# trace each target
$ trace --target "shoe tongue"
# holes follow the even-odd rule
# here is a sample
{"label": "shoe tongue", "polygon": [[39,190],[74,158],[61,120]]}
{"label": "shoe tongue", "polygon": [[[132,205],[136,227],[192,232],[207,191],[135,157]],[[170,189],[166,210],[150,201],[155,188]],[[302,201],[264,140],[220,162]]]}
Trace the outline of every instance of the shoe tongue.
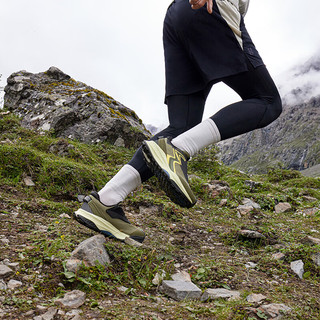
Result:
{"label": "shoe tongue", "polygon": [[100,201],[100,197],[98,193],[96,191],[92,191],[91,194],[93,197]]}

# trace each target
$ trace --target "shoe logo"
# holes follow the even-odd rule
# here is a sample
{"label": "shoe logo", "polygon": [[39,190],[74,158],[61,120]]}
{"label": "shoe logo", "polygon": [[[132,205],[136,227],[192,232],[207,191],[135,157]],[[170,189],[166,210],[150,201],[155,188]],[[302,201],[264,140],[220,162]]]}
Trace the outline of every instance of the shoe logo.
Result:
{"label": "shoe logo", "polygon": [[176,174],[175,166],[176,164],[181,166],[182,164],[181,159],[185,161],[186,161],[184,156],[179,152],[177,150],[173,149],[173,155],[171,155],[167,154],[167,161],[169,165],[170,169],[171,167]]}

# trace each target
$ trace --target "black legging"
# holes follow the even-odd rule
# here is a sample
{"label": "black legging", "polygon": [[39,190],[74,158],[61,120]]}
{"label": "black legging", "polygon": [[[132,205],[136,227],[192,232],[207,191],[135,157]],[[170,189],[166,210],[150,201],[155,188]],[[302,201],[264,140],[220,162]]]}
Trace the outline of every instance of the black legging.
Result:
{"label": "black legging", "polygon": [[[276,87],[265,66],[261,66],[254,69],[248,60],[248,71],[221,80],[227,85],[240,95],[243,100],[223,108],[211,117],[217,126],[221,136],[221,141],[266,126],[275,120],[282,113],[282,105],[280,96]],[[169,126],[151,138],[151,140],[155,140],[160,136],[173,138],[188,130],[202,121],[205,102],[213,84],[209,84],[205,90],[188,95],[177,95],[167,97],[167,101],[169,122]],[[139,148],[129,163],[132,166],[139,172],[143,183],[153,175],[145,163],[141,148]]]}

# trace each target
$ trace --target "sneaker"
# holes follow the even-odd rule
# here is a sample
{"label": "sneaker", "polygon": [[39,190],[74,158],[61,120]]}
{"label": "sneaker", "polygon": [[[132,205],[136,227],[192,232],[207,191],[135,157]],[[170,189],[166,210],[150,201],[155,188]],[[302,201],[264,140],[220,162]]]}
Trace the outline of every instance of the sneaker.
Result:
{"label": "sneaker", "polygon": [[190,208],[196,203],[196,199],[188,183],[187,170],[187,162],[190,158],[188,153],[181,151],[172,144],[168,138],[161,138],[155,141],[144,141],[142,147],[143,153],[148,166],[151,170],[158,178],[163,189],[171,200],[180,206]]}
{"label": "sneaker", "polygon": [[100,198],[97,192],[93,192],[84,198],[82,207],[74,213],[74,217],[78,222],[95,231],[99,232],[108,237],[115,238],[124,241],[127,236],[139,242],[143,242],[145,235],[141,229],[131,225],[122,209],[119,205],[109,207],[100,202]]}

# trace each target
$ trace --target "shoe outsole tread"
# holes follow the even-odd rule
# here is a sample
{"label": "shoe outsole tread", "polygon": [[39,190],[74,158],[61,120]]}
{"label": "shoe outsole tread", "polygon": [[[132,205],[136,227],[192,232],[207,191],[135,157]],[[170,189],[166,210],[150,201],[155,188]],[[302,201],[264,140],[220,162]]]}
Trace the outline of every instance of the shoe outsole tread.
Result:
{"label": "shoe outsole tread", "polygon": [[181,191],[181,190],[173,180],[171,180],[169,175],[158,163],[154,158],[150,149],[148,145],[144,141],[142,147],[148,166],[154,174],[155,174],[167,196],[175,203],[182,207],[191,208],[196,202],[192,203]]}

